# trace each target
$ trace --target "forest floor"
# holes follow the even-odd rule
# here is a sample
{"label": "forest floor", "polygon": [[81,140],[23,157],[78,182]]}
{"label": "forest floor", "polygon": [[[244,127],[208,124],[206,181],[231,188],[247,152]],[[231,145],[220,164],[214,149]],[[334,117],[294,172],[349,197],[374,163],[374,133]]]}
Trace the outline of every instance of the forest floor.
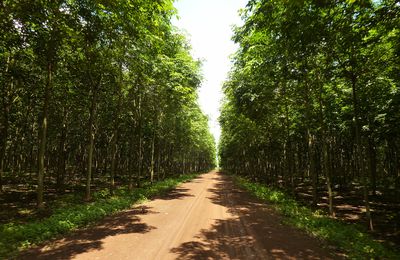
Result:
{"label": "forest floor", "polygon": [[[61,206],[65,206],[66,203],[71,204],[79,204],[84,196],[85,190],[85,186],[77,184],[83,182],[77,182],[72,184],[66,185],[64,192],[57,192],[56,188],[55,179],[48,179],[46,183],[45,201],[46,207],[38,212],[36,205],[37,198],[36,185],[37,181],[33,178],[25,178],[26,181],[22,184],[15,178],[9,179],[4,186],[4,192],[0,194],[0,225],[10,223],[19,224],[23,224],[38,220],[44,219],[52,215],[53,209]],[[108,183],[100,180],[96,179],[96,185],[92,185],[92,192],[100,191],[109,187]]]}
{"label": "forest floor", "polygon": [[[400,204],[395,201],[395,196],[384,196],[382,192],[377,191],[376,195],[369,195],[371,211],[374,227],[374,232],[367,231],[368,223],[362,192],[362,187],[360,184],[354,183],[354,188],[346,190],[334,191],[335,196],[333,202],[334,204],[335,218],[343,221],[347,223],[359,224],[360,226],[365,228],[365,232],[370,233],[376,240],[394,247],[400,247]],[[327,213],[328,211],[328,200],[326,192],[326,188],[322,183],[318,190],[319,195],[318,196],[319,200],[316,206],[312,206],[312,188],[311,183],[299,183],[296,187],[296,199],[302,203],[316,210],[322,210]]]}
{"label": "forest floor", "polygon": [[315,238],[311,237],[304,232],[282,223],[283,218],[270,206],[258,200],[242,190],[235,187],[230,177],[217,172],[213,171],[181,185],[167,194],[158,196],[151,201],[138,205],[131,209],[106,218],[91,228],[78,231],[64,238],[51,241],[33,249],[27,251],[20,255],[20,259],[178,259],[266,259],[270,258],[291,259],[339,259],[343,257],[336,249]]}

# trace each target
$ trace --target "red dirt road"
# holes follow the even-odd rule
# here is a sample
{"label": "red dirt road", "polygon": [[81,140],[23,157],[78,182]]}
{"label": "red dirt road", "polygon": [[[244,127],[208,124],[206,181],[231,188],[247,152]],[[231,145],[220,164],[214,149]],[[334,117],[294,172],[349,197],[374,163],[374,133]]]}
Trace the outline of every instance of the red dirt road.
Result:
{"label": "red dirt road", "polygon": [[129,210],[107,218],[97,225],[89,229],[78,231],[66,238],[54,241],[45,246],[30,250],[20,257],[20,259],[138,259],[142,260],[151,259],[327,259],[339,258],[332,255],[321,246],[321,242],[296,229],[281,224],[281,217],[268,206],[251,197],[247,193],[235,188],[229,177],[217,172],[211,172],[201,176],[190,182],[181,185],[167,195],[160,197]]}

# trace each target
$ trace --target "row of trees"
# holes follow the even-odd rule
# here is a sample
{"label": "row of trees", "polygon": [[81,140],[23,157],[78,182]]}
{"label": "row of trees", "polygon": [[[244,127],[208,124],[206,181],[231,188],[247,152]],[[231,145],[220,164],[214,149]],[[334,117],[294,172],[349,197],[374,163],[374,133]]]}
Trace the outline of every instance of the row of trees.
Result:
{"label": "row of trees", "polygon": [[400,18],[400,2],[395,0],[370,1],[366,0],[355,1],[345,0],[325,1],[309,0],[285,1],[251,0],[243,12],[244,26],[235,29],[234,40],[241,46],[233,59],[234,64],[224,88],[226,99],[223,105],[221,117],[222,135],[219,153],[222,167],[233,172],[246,175],[286,189],[294,193],[299,182],[308,181],[312,184],[314,204],[319,199],[318,184],[322,179],[326,184],[330,213],[334,214],[334,190],[354,189],[353,183],[359,183],[362,187],[367,216],[373,229],[370,213],[369,195],[376,192],[378,188],[384,193],[396,196],[400,202]]}
{"label": "row of trees", "polygon": [[63,191],[67,183],[76,182],[85,183],[87,201],[91,196],[92,178],[97,177],[107,178],[112,191],[117,177],[131,188],[145,179],[152,181],[172,174],[206,170],[213,167],[215,155],[214,141],[208,129],[208,119],[200,110],[197,101],[197,89],[201,82],[200,63],[192,58],[186,39],[174,29],[170,21],[175,13],[172,1],[122,0],[115,1],[81,0],[5,0],[0,3],[0,154],[0,189],[2,191],[6,177],[17,177],[21,183],[32,174],[37,172],[38,207],[42,207],[45,182],[55,180],[57,189]]}

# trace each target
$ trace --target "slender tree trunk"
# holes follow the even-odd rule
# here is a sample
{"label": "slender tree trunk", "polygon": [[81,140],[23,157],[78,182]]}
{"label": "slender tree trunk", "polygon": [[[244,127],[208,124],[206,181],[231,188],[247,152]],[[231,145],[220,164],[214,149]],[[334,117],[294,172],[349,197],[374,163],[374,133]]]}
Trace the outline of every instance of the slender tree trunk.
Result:
{"label": "slender tree trunk", "polygon": [[43,201],[44,185],[44,173],[45,169],[44,160],[46,147],[47,131],[48,109],[49,104],[50,100],[50,91],[52,87],[52,78],[53,68],[51,63],[48,63],[47,68],[47,82],[45,88],[45,93],[43,103],[43,108],[42,112],[43,112],[42,118],[41,127],[39,138],[38,164],[38,173],[37,202],[37,206],[39,209],[44,207]]}
{"label": "slender tree trunk", "polygon": [[309,134],[308,141],[308,145],[309,165],[309,172],[311,176],[312,180],[312,191],[313,201],[313,205],[317,205],[318,199],[318,177],[315,164],[314,144],[314,139],[315,137]]}
{"label": "slender tree trunk", "polygon": [[116,162],[117,158],[118,144],[117,139],[118,141],[119,127],[119,117],[122,101],[122,95],[123,94],[119,93],[118,102],[117,108],[114,117],[114,128],[112,136],[111,147],[111,154],[112,158],[111,159],[110,180],[110,193],[113,194],[115,186],[115,180]]}
{"label": "slender tree trunk", "polygon": [[356,75],[352,74],[351,80],[352,86],[352,91],[354,111],[354,125],[355,129],[356,147],[356,152],[355,156],[356,166],[357,171],[361,174],[363,189],[363,193],[366,210],[366,214],[369,225],[370,230],[373,231],[373,224],[370,209],[368,192],[367,181],[367,177],[364,171],[364,161],[362,157],[361,136],[359,118],[360,114],[359,110],[359,106],[357,94],[357,79]]}
{"label": "slender tree trunk", "polygon": [[141,185],[141,177],[143,158],[143,147],[142,128],[142,116],[141,105],[142,99],[140,91],[139,93],[138,112],[138,116],[139,122],[138,126],[139,130],[138,134],[139,136],[139,143],[138,160],[138,164],[137,177],[136,181],[137,187],[140,187]]}
{"label": "slender tree trunk", "polygon": [[92,173],[93,157],[94,145],[95,131],[94,126],[97,102],[97,87],[96,87],[92,89],[92,100],[90,109],[89,114],[88,137],[89,141],[88,146],[87,170],[86,181],[86,186],[85,201],[90,201],[91,199],[91,183]]}
{"label": "slender tree trunk", "polygon": [[[305,83],[305,91],[304,96],[306,111],[305,110],[306,115],[306,119],[308,124],[306,133],[307,139],[307,156],[308,162],[306,162],[308,176],[311,176],[312,182],[312,189],[313,205],[317,205],[318,197],[317,184],[318,186],[318,177],[316,169],[315,154],[315,149],[314,145],[315,141],[315,136],[310,132],[311,127],[310,124],[312,121],[311,111],[312,111],[310,99],[311,97],[310,92],[310,86],[307,71],[304,71]],[[306,67],[308,67],[307,60],[306,61]]]}
{"label": "slender tree trunk", "polygon": [[112,156],[111,160],[110,179],[110,193],[112,194],[114,193],[115,185],[115,173],[116,169],[117,151],[117,139],[118,131],[116,127],[114,128],[111,144],[111,156]]}
{"label": "slender tree trunk", "polygon": [[[8,136],[9,124],[9,117],[10,105],[8,100],[7,99],[9,92],[7,88],[8,84],[6,82],[3,86],[3,89],[2,94],[3,92],[2,98],[3,108],[2,106],[3,113],[2,124],[0,124],[0,139],[1,137],[0,144],[0,193],[4,192],[3,191],[3,176],[5,160],[5,155]],[[8,57],[7,60],[5,71],[7,75],[9,70],[10,57]],[[10,86],[11,84],[11,90],[13,87],[13,79],[11,79]]]}
{"label": "slender tree trunk", "polygon": [[322,149],[322,169],[324,173],[326,180],[326,182],[328,197],[329,212],[330,216],[335,216],[335,214],[333,206],[333,195],[332,184],[331,175],[328,158],[328,150],[327,133],[325,121],[323,117],[324,113],[323,102],[322,96],[323,92],[322,85],[321,86],[320,84],[318,100],[319,98],[319,119],[321,127]]}
{"label": "slender tree trunk", "polygon": [[132,132],[129,144],[128,151],[128,189],[130,192],[133,188],[133,177],[134,165],[133,161],[134,151],[134,133]]}
{"label": "slender tree trunk", "polygon": [[3,126],[1,130],[0,151],[0,193],[3,192],[3,176],[5,161],[5,156],[7,141],[8,137],[9,123],[9,106],[7,101],[6,100],[5,94],[3,97]]}
{"label": "slender tree trunk", "polygon": [[118,90],[117,88],[118,94],[118,99],[117,106],[114,117],[114,127],[112,136],[111,147],[111,154],[112,158],[111,159],[110,180],[110,193],[113,194],[115,187],[115,177],[116,165],[118,146],[117,148],[118,143],[118,141],[117,143],[119,133],[120,113],[122,104],[122,100],[123,94],[122,95],[123,78],[123,74],[122,63],[119,64],[119,69],[120,73],[119,75]]}
{"label": "slender tree trunk", "polygon": [[160,181],[160,177],[161,163],[161,150],[160,137],[158,140],[157,158],[157,165],[156,163],[157,167],[156,167],[157,169],[157,181]]}
{"label": "slender tree trunk", "polygon": [[[287,98],[287,87],[286,82],[284,82],[282,88],[282,93],[284,105],[284,114],[285,112],[283,126],[285,134],[286,141],[284,144],[284,151],[283,155],[284,159],[284,164],[283,177],[284,181],[285,189],[290,191],[292,193],[293,191],[291,183],[291,167],[290,163],[291,157],[291,148],[290,131],[289,106]],[[286,67],[284,67],[285,72],[286,71]]]}
{"label": "slender tree trunk", "polygon": [[396,197],[397,201],[400,201],[400,163],[399,156],[398,154],[395,158],[397,167],[395,168],[397,169],[395,185],[396,191]]}
{"label": "slender tree trunk", "polygon": [[186,161],[185,154],[186,153],[182,152],[182,174],[185,174],[186,173],[186,169],[185,167],[186,165]]}
{"label": "slender tree trunk", "polygon": [[369,154],[369,162],[372,188],[373,195],[376,195],[376,185],[377,169],[376,152],[376,148],[374,142],[374,141],[371,136],[369,139],[369,144],[368,148]]}
{"label": "slender tree trunk", "polygon": [[67,110],[64,106],[62,125],[61,129],[61,133],[59,142],[58,157],[58,165],[57,180],[57,184],[56,184],[58,192],[63,192],[64,190],[64,183],[66,171],[66,150],[65,146],[67,134],[67,128],[66,124],[67,118]]}
{"label": "slender tree trunk", "polygon": [[141,135],[142,135],[141,131],[139,131],[139,143],[138,160],[137,178],[136,183],[137,187],[141,187],[141,179],[142,171],[143,155],[143,151],[142,153],[143,147],[143,139]]}
{"label": "slender tree trunk", "polygon": [[167,172],[168,171],[170,166],[169,163],[170,163],[169,158],[169,151],[166,151],[166,155],[164,156],[163,157],[162,164],[163,162],[162,173],[161,178],[164,180],[166,176]]}
{"label": "slender tree trunk", "polygon": [[[4,140],[1,140],[0,155],[0,193],[4,192],[3,191],[3,177],[5,156],[6,142],[6,137],[3,137]],[[4,135],[6,133],[5,129],[4,131]]]}
{"label": "slender tree trunk", "polygon": [[154,176],[155,160],[155,155],[154,157],[155,149],[155,138],[156,134],[154,129],[151,145],[151,157],[150,174],[150,181],[152,184],[154,180]]}
{"label": "slender tree trunk", "polygon": [[332,184],[330,167],[329,166],[328,149],[326,140],[323,140],[322,148],[323,150],[323,169],[325,173],[327,189],[328,193],[328,197],[329,213],[331,216],[335,216],[335,214],[333,206],[333,195]]}

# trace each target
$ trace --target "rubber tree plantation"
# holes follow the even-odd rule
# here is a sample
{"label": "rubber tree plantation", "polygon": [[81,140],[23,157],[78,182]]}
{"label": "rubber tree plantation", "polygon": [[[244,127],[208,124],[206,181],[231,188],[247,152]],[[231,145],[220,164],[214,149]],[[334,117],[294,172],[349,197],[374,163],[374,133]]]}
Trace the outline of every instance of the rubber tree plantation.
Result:
{"label": "rubber tree plantation", "polygon": [[[90,202],[94,191],[107,188],[111,194],[120,186],[131,190],[175,175],[205,171],[215,166],[215,151],[214,140],[208,129],[208,119],[201,111],[197,102],[197,91],[202,80],[201,63],[191,57],[189,43],[170,23],[176,11],[171,0],[159,1],[127,0],[113,1],[73,0],[9,1],[0,2],[0,108],[0,159],[1,221],[29,218],[37,212],[46,212],[49,203],[65,193],[80,193],[84,201]],[[20,211],[6,205],[21,205]]]}
{"label": "rubber tree plantation", "polygon": [[[217,148],[209,127],[209,119],[200,108],[198,94],[203,78],[208,76],[208,63],[204,63],[204,76],[201,61],[193,57],[190,43],[185,34],[173,25],[179,14],[172,0],[1,0],[0,5],[0,259],[35,258],[108,258],[198,258],[228,259],[303,258],[399,259],[400,231],[400,1],[393,0],[251,0],[239,11],[242,21],[241,26],[234,26],[232,39],[238,49],[231,57],[230,70],[222,87],[224,94],[220,111],[221,137]],[[225,13],[218,11],[221,3],[210,5],[200,0],[221,23],[192,16],[195,25],[212,36],[203,38],[214,52],[210,61],[216,69],[221,40],[219,30],[229,18],[227,5],[223,5]],[[203,9],[176,6],[190,12]],[[225,0],[233,7],[237,2]]]}
{"label": "rubber tree plantation", "polygon": [[233,40],[240,46],[233,59],[233,66],[224,87],[225,99],[223,103],[220,119],[222,130],[219,153],[221,166],[227,171],[246,177],[284,191],[305,204],[324,211],[333,217],[361,224],[379,237],[399,243],[400,203],[400,32],[400,6],[398,1],[312,1],[277,1],[255,0],[249,2],[241,14],[244,21],[243,25],[234,29]]}

